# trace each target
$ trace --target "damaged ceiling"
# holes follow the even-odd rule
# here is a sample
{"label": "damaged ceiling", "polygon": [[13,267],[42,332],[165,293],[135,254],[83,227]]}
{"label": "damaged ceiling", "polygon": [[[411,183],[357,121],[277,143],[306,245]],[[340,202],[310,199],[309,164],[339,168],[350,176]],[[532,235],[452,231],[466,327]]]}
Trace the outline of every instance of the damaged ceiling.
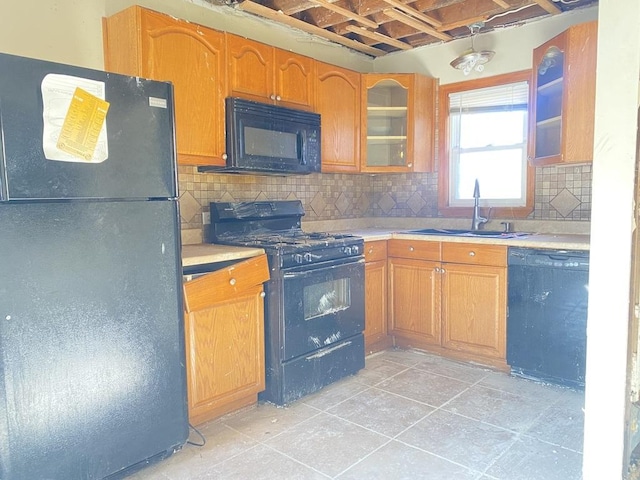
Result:
{"label": "damaged ceiling", "polygon": [[470,36],[472,30],[470,26],[475,24],[474,33],[481,33],[508,26],[524,23],[535,19],[597,4],[597,0],[390,0],[249,0],[231,1],[207,0],[214,4],[222,3],[252,14],[301,30],[374,57],[431,44]]}

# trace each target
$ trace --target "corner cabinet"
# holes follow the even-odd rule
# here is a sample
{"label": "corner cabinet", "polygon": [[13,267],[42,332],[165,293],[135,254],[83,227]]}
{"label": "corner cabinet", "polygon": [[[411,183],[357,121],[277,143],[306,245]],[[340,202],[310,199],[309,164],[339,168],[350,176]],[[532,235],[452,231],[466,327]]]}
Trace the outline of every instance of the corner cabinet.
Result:
{"label": "corner cabinet", "polygon": [[435,98],[437,80],[417,74],[363,74],[361,92],[362,123],[361,154],[361,171],[369,173],[412,172],[426,172],[433,171],[433,160],[435,129]]}
{"label": "corner cabinet", "polygon": [[265,389],[264,314],[264,295],[262,283],[270,279],[266,255],[261,255],[186,282],[183,286],[185,311],[185,341],[189,422],[196,425],[257,402],[257,394]]}
{"label": "corner cabinet", "polygon": [[224,100],[226,93],[226,75],[225,38],[223,33],[136,6],[133,6],[103,20],[105,69],[113,72],[171,82],[174,86],[177,160],[179,164],[196,165],[225,165],[225,133]]}
{"label": "corner cabinet", "polygon": [[534,50],[533,57],[533,70],[531,86],[530,148],[529,155],[530,162],[535,166],[592,162],[593,157],[597,31],[597,21],[574,25]]}
{"label": "corner cabinet", "polygon": [[265,103],[271,103],[293,108],[311,111],[314,99],[314,89],[315,63],[313,59],[273,47],[262,43],[227,33],[227,61],[229,72],[229,89],[230,95]]}
{"label": "corner cabinet", "polygon": [[388,280],[387,257],[387,240],[365,241],[364,247],[365,267],[365,328],[364,332],[365,352],[369,354],[383,350],[392,345],[392,339],[387,334],[387,284]]}
{"label": "corner cabinet", "polygon": [[354,71],[316,61],[316,91],[315,112],[321,114],[322,144],[322,172],[345,173],[358,173],[360,169],[360,74]]}

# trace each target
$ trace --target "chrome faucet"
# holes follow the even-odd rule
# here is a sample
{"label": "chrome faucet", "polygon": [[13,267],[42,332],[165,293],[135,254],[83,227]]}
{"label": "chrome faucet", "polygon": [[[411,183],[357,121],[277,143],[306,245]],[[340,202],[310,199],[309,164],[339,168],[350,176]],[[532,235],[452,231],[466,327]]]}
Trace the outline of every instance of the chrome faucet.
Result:
{"label": "chrome faucet", "polygon": [[488,222],[488,218],[480,216],[479,211],[479,197],[480,199],[479,183],[477,179],[475,181],[474,194],[473,192],[474,203],[472,219],[472,223],[471,230],[475,231],[479,230],[482,225]]}

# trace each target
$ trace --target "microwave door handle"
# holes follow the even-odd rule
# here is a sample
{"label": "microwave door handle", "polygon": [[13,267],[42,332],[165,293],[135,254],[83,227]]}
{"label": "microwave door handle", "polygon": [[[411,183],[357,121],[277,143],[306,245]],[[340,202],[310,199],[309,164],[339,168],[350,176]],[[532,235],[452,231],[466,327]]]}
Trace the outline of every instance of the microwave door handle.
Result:
{"label": "microwave door handle", "polygon": [[306,163],[307,153],[307,145],[306,136],[303,130],[298,137],[299,139],[299,145],[301,154],[300,157],[300,164],[304,166],[307,162]]}

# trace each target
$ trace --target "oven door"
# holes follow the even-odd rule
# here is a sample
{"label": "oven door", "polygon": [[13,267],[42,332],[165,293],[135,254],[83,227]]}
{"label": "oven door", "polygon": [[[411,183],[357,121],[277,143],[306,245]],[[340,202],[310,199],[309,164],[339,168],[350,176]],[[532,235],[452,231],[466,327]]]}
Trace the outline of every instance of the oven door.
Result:
{"label": "oven door", "polygon": [[358,256],[357,259],[341,260],[314,265],[297,267],[285,270],[283,277],[284,325],[284,336],[283,361],[287,360],[328,346],[362,332],[364,328],[364,259]]}

